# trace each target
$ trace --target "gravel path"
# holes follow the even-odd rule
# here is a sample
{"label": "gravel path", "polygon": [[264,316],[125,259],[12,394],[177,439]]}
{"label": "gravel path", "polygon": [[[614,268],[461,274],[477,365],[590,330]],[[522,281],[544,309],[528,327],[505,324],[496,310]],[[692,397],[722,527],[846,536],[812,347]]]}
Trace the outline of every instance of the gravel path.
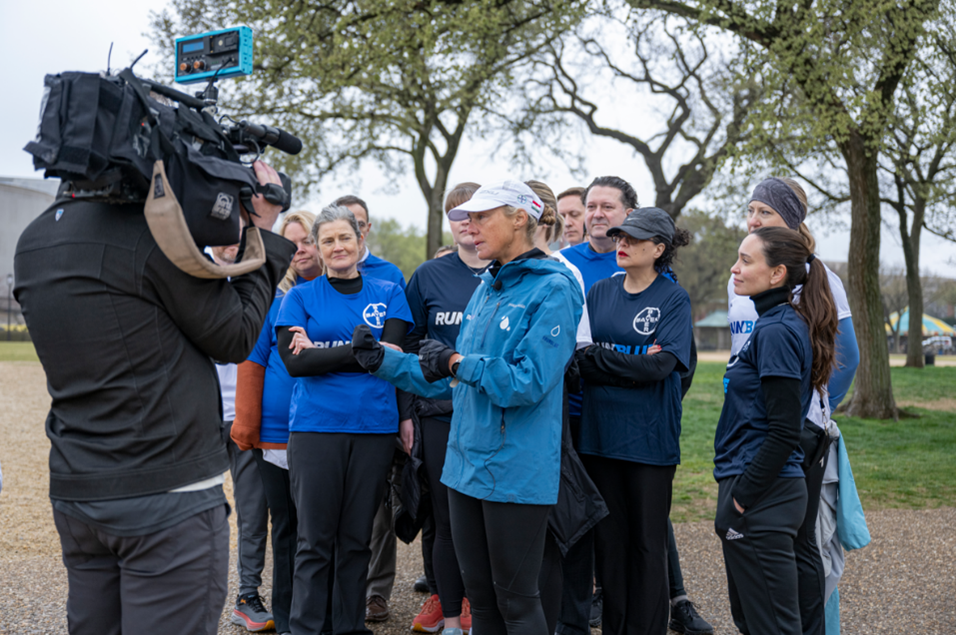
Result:
{"label": "gravel path", "polygon": [[[47,454],[49,446],[42,429],[49,401],[40,364],[29,362],[0,362],[0,435],[6,440],[0,449],[5,484],[0,499],[0,610],[3,621],[0,633],[14,635],[65,633],[66,574],[59,557],[59,546],[48,498]],[[844,634],[949,634],[956,630],[956,508],[930,510],[886,510],[867,513],[873,543],[868,548],[848,554],[847,570],[841,585]],[[735,633],[730,617],[719,541],[710,522],[677,524],[675,528],[687,589],[702,613],[722,634]],[[420,544],[416,542],[409,546],[399,544],[398,569],[390,621],[371,627],[377,635],[406,633],[425,596],[411,590],[415,578],[421,574]],[[219,634],[240,635],[246,631],[229,623],[225,607]],[[266,565],[262,595],[269,600],[271,560]],[[233,556],[230,597],[235,597],[235,526],[232,536]]]}

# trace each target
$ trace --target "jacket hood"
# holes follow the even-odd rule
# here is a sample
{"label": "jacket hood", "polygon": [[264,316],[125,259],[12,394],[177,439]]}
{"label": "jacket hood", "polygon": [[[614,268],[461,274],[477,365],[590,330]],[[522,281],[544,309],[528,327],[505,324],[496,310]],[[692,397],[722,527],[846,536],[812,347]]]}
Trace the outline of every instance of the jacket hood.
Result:
{"label": "jacket hood", "polygon": [[485,283],[499,290],[507,286],[517,284],[526,276],[532,275],[539,276],[559,274],[568,279],[576,288],[581,288],[570,268],[560,261],[552,256],[541,258],[528,258],[512,261],[502,266],[496,277],[487,269],[478,275]]}

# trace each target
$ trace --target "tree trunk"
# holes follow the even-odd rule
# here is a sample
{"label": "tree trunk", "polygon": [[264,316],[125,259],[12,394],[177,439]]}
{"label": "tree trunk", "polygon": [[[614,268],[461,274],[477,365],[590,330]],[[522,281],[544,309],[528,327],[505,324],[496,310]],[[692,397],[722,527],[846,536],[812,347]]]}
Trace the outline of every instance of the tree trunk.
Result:
{"label": "tree trunk", "polygon": [[846,162],[851,200],[851,228],[848,267],[849,297],[860,354],[860,362],[856,375],[853,395],[847,411],[850,416],[880,419],[897,418],[897,412],[891,386],[888,345],[884,327],[879,278],[879,266],[881,211],[876,152],[868,152],[864,140],[856,130],[839,146]]}
{"label": "tree trunk", "polygon": [[901,218],[901,233],[906,269],[907,290],[909,309],[908,339],[906,367],[924,368],[924,359],[922,345],[922,330],[923,298],[922,287],[919,270],[920,248],[920,239],[926,203],[924,199],[918,198],[915,202],[912,229],[907,233],[905,214]]}
{"label": "tree trunk", "polygon": [[433,188],[431,198],[428,202],[428,215],[426,245],[426,260],[432,258],[442,243],[444,211],[442,197],[445,190],[444,183],[440,189],[437,187]]}
{"label": "tree trunk", "polygon": [[454,159],[454,153],[448,153],[438,161],[434,182],[426,198],[428,206],[428,215],[426,245],[426,260],[431,258],[442,244],[443,239],[444,199],[450,167]]}

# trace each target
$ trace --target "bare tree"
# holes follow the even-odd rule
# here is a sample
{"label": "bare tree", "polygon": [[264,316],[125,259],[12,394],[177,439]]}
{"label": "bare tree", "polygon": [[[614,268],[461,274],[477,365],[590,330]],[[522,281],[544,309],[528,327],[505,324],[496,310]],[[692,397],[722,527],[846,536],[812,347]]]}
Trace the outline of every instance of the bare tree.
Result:
{"label": "bare tree", "polygon": [[940,2],[932,0],[909,0],[898,2],[823,0],[819,2],[760,2],[745,0],[628,0],[633,6],[680,16],[702,26],[718,27],[736,37],[768,94],[754,118],[752,139],[758,144],[768,139],[797,141],[807,153],[835,146],[846,170],[851,220],[848,289],[862,359],[856,375],[856,386],[847,411],[854,416],[896,419],[897,411],[892,391],[879,290],[879,262],[881,215],[881,198],[878,159],[892,115],[895,95],[915,55],[926,24],[935,18]]}
{"label": "bare tree", "polygon": [[[905,266],[889,266],[882,269],[880,274],[881,286],[881,297],[884,321],[890,331],[894,341],[894,348],[896,353],[900,352],[901,336],[903,320],[901,318],[908,304],[908,283]],[[914,341],[911,337],[910,342],[921,342],[921,333]],[[892,322],[895,314],[896,322]],[[914,346],[909,346],[910,350]]]}
{"label": "bare tree", "polygon": [[[562,131],[569,118],[582,122],[592,135],[613,139],[630,147],[642,158],[655,186],[655,204],[675,218],[711,181],[720,164],[743,138],[748,110],[760,93],[754,84],[744,81],[732,82],[726,70],[729,57],[716,54],[705,33],[687,30],[684,21],[673,19],[644,20],[624,4],[596,13],[574,33],[553,42],[535,57],[531,85],[535,86],[538,94],[517,128],[543,136],[554,130]],[[609,121],[622,105],[622,89],[645,98],[632,112],[654,109],[658,115],[655,120],[633,115],[623,122]],[[630,44],[623,54],[619,49],[622,34]],[[603,74],[599,81],[593,81],[598,68]],[[561,145],[560,132],[557,137],[550,145]]]}
{"label": "bare tree", "polygon": [[[897,213],[906,269],[910,322],[908,326],[908,342],[921,341],[924,296],[920,272],[920,240],[923,229],[956,242],[953,225],[956,200],[956,40],[953,35],[956,18],[951,12],[942,12],[939,20],[930,25],[922,40],[920,52],[901,84],[893,119],[888,131],[887,148],[881,156],[880,167],[885,180],[883,201]],[[921,368],[925,362],[920,347],[910,345],[907,350],[906,366]]]}

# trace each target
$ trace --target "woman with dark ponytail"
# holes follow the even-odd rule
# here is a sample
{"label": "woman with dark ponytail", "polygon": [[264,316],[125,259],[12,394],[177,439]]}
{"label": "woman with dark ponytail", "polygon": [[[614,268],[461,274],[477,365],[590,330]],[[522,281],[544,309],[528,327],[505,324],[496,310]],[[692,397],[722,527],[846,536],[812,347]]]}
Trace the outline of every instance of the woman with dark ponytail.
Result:
{"label": "woman with dark ponytail", "polygon": [[[828,383],[815,391],[801,436],[801,443],[806,454],[814,457],[827,447],[827,427],[832,435],[837,433],[830,422],[830,414],[840,403],[851,385],[859,360],[859,356],[848,299],[840,278],[822,263],[817,263],[827,277],[839,324],[835,345],[834,366]],[[825,572],[816,527],[822,485],[827,469],[827,453],[823,452],[823,460],[805,461],[804,466],[808,495],[807,513],[797,537],[796,554],[798,573],[801,621],[804,635],[824,635],[825,623],[826,584],[835,586],[835,581],[824,581]],[[815,240],[804,222],[808,212],[807,197],[802,187],[794,179],[771,177],[759,183],[754,190],[748,205],[747,224],[750,233],[764,227],[788,228],[798,233],[811,253],[816,250]],[[758,315],[752,300],[745,295],[737,295],[732,276],[728,283],[728,319],[731,329],[731,360],[739,353],[749,339]],[[802,289],[798,286],[794,291],[795,301],[799,302]]]}
{"label": "woman with dark ponytail", "polygon": [[[725,400],[716,433],[714,474],[719,486],[715,529],[722,542],[733,618],[741,633],[776,633],[798,635],[802,632],[795,545],[805,518],[808,498],[800,437],[815,392],[825,391],[834,367],[838,319],[826,271],[799,234],[787,228],[760,227],[742,241],[737,261],[732,270],[735,295],[750,297],[759,316],[746,343],[728,365],[724,378]],[[802,287],[799,302],[794,302],[794,292]]]}
{"label": "woman with dark ponytail", "polygon": [[594,345],[575,353],[585,388],[578,450],[588,472],[606,502],[610,515],[595,527],[596,570],[603,587],[603,632],[607,635],[663,633],[667,630],[670,599],[668,583],[668,526],[673,476],[680,461],[681,373],[690,367],[692,334],[691,305],[686,291],[667,275],[678,247],[689,244],[689,232],[676,228],[669,214],[658,208],[641,208],[630,213],[622,224],[606,231],[615,242],[616,264],[626,272],[594,283],[586,296]]}

